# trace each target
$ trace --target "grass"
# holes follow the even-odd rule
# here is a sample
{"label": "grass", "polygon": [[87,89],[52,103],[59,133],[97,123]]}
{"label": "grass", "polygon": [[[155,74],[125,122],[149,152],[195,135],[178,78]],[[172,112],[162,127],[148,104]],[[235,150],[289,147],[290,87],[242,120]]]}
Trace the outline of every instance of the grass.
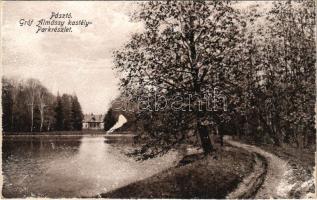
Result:
{"label": "grass", "polygon": [[257,144],[257,143],[245,140],[242,140],[242,142],[257,146],[275,155],[284,160],[289,162],[290,165],[295,166],[293,167],[299,166],[303,168],[309,173],[313,173],[313,168],[315,165],[315,148],[297,148],[293,146],[286,144],[281,145],[283,146],[277,146],[270,144]]}
{"label": "grass", "polygon": [[227,146],[226,149],[218,150],[216,158],[210,156],[199,159],[200,155],[196,155],[197,160],[188,164],[171,168],[144,180],[139,181],[107,193],[99,195],[104,198],[225,198],[226,195],[237,187],[238,183],[242,181],[243,177],[250,173],[252,171],[253,161],[252,155],[240,149]]}
{"label": "grass", "polygon": [[270,145],[261,145],[259,146],[269,152],[274,154],[281,158],[290,162],[290,164],[295,164],[295,163],[300,165],[312,173],[313,169],[315,165],[315,153],[313,150],[303,149],[296,148],[288,146],[281,147],[277,147]]}

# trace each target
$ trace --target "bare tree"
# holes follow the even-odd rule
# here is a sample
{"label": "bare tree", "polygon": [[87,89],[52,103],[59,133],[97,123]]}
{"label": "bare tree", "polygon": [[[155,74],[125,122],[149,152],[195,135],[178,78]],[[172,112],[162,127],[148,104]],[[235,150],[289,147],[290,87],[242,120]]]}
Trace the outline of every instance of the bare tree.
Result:
{"label": "bare tree", "polygon": [[47,107],[48,91],[46,88],[42,87],[40,89],[39,87],[38,94],[39,105],[40,117],[40,133],[43,129],[43,127],[45,116],[45,108]]}
{"label": "bare tree", "polygon": [[30,107],[31,119],[31,124],[30,131],[33,132],[34,126],[34,110],[36,105],[37,95],[37,91],[40,84],[38,80],[34,79],[28,79],[26,83],[27,87],[27,95],[28,99],[27,100]]}

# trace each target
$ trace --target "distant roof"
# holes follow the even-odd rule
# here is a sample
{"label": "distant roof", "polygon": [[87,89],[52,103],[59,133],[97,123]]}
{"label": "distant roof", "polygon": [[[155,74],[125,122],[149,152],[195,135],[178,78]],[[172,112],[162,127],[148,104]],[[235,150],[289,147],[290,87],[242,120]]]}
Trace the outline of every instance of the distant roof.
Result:
{"label": "distant roof", "polygon": [[84,117],[83,122],[103,122],[104,117],[105,116],[101,114],[99,115],[95,115],[92,113],[90,114],[85,114]]}

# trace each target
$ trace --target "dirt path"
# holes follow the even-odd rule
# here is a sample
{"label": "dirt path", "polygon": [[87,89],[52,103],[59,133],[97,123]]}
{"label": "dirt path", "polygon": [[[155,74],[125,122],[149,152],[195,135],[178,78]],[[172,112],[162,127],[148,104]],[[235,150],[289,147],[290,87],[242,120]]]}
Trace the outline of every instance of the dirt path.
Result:
{"label": "dirt path", "polygon": [[[265,177],[261,185],[259,185],[258,189],[255,193],[253,198],[267,199],[268,198],[290,198],[289,194],[293,186],[293,185],[288,184],[287,176],[291,171],[291,167],[287,163],[287,162],[281,159],[274,155],[263,150],[258,147],[241,143],[236,141],[233,141],[226,137],[226,142],[233,146],[245,149],[251,153],[255,154],[260,157],[264,158],[263,162],[267,163],[266,164],[265,169]],[[250,183],[252,185],[252,178],[259,177],[260,179],[263,168],[260,163],[256,160],[254,171],[250,176],[246,178],[244,182],[249,182],[240,184],[236,191],[235,191],[227,196],[229,197],[239,190],[241,191],[250,189]]]}
{"label": "dirt path", "polygon": [[238,186],[235,190],[226,196],[226,199],[247,199],[254,198],[255,195],[261,186],[262,186],[265,176],[266,178],[267,164],[264,157],[260,157],[260,156],[254,153],[253,154],[254,160],[254,164],[252,172],[246,177],[243,180]]}

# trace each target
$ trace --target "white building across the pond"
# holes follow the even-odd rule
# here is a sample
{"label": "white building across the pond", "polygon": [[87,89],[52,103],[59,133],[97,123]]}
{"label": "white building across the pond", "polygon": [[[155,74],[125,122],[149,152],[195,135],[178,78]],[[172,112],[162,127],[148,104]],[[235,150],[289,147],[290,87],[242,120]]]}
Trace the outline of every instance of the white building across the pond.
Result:
{"label": "white building across the pond", "polygon": [[90,114],[85,114],[84,116],[83,125],[83,129],[90,129],[99,130],[104,129],[104,124],[103,119],[104,121],[104,115],[100,114],[102,115],[95,115],[92,113]]}

